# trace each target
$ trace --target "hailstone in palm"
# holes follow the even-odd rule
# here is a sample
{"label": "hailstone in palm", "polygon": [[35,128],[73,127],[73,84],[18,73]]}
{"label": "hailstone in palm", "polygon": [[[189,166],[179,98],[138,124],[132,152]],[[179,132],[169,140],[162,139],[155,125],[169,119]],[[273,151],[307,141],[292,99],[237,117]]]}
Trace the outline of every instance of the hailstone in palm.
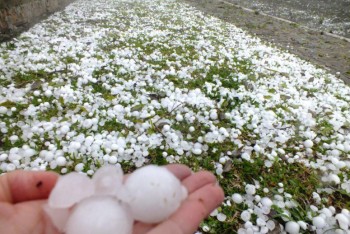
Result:
{"label": "hailstone in palm", "polygon": [[137,170],[129,176],[123,184],[123,172],[121,168],[115,165],[102,167],[93,175],[92,180],[85,175],[80,173],[74,172],[60,177],[51,193],[46,206],[44,206],[44,210],[51,219],[53,225],[60,231],[69,234],[85,234],[102,233],[107,234],[111,233],[126,234],[131,234],[134,220],[141,221],[147,223],[157,223],[164,220],[177,210],[187,195],[187,191],[178,179],[169,171],[165,167],[147,166]]}
{"label": "hailstone in palm", "polygon": [[53,208],[67,208],[71,207],[80,201],[94,194],[94,185],[87,176],[74,172],[67,175],[60,177],[57,182],[49,197],[48,202],[49,206]]}
{"label": "hailstone in palm", "polygon": [[149,165],[136,171],[128,177],[125,183],[125,188],[128,195],[125,200],[129,205],[134,218],[139,221],[147,223],[158,223],[169,217],[172,213],[178,209],[181,203],[187,197],[187,191],[177,178],[169,171],[166,168]]}
{"label": "hailstone in palm", "polygon": [[95,233],[112,234],[118,233],[125,234],[132,233],[133,218],[127,208],[122,205],[115,197],[109,196],[94,196],[84,200],[77,205],[72,211],[68,220],[66,227],[66,234],[97,234]]}

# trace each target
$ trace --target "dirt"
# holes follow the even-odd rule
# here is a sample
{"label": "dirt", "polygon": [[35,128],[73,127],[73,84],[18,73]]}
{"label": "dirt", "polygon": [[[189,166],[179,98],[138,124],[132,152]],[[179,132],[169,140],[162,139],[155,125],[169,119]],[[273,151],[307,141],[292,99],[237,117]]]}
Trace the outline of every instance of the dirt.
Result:
{"label": "dirt", "polygon": [[220,19],[233,24],[238,27],[243,29],[267,42],[272,42],[282,49],[287,50],[292,53],[297,55],[307,61],[326,69],[331,73],[342,79],[345,83],[350,84],[350,39],[339,38],[326,33],[306,28],[296,23],[288,22],[274,18],[256,11],[249,11],[235,4],[218,0],[181,0],[187,3],[208,15],[214,16]]}
{"label": "dirt", "polygon": [[267,13],[267,14],[279,17],[305,25],[310,28],[313,28],[322,31],[333,33],[350,38],[350,0],[225,0],[242,6]]}

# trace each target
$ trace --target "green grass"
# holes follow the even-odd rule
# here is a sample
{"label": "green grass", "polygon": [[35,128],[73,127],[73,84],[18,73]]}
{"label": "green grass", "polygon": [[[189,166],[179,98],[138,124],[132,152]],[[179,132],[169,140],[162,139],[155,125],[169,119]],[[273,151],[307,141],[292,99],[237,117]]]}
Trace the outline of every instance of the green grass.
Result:
{"label": "green grass", "polygon": [[[279,188],[278,183],[283,183],[284,187],[284,192],[291,194],[293,201],[297,202],[298,206],[289,210],[291,214],[291,219],[297,221],[304,220],[310,210],[309,206],[312,204],[318,205],[312,200],[312,193],[318,188],[322,187],[318,173],[314,170],[310,169],[299,163],[289,164],[280,160],[273,163],[272,167],[268,168],[264,166],[264,160],[257,157],[253,163],[247,161],[233,160],[232,165],[232,170],[223,174],[224,178],[218,178],[221,186],[223,187],[226,194],[240,193],[244,193],[245,184],[254,184],[255,180],[259,182],[261,187],[257,190],[257,194],[262,197],[266,196],[271,197],[276,194],[280,194],[278,191]],[[232,203],[232,206],[222,206],[222,212],[227,215],[228,219],[224,222],[217,222],[215,217],[211,217],[202,224],[207,225],[212,228],[209,233],[235,233],[241,227],[240,212],[248,208],[245,205]],[[270,213],[272,219],[278,220],[281,224],[286,223],[280,218],[282,214],[283,210],[275,206]],[[342,202],[349,203],[346,197],[337,196]],[[261,190],[264,188],[269,188],[269,192],[265,193]]]}

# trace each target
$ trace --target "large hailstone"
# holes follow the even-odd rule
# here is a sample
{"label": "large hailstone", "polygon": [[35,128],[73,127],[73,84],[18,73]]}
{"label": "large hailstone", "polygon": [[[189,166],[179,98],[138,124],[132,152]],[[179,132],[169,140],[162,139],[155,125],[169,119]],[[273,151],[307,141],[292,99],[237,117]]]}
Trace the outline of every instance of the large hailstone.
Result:
{"label": "large hailstone", "polygon": [[112,166],[105,166],[96,171],[96,172],[93,176],[92,180],[93,180],[95,187],[95,194],[104,195],[114,195],[118,196],[122,191],[123,172],[121,168],[116,167]]}
{"label": "large hailstone", "polygon": [[149,165],[137,170],[127,178],[125,184],[126,196],[122,199],[129,204],[133,216],[136,220],[147,223],[157,223],[163,221],[178,209],[181,203],[187,196],[187,191],[177,178],[169,171],[166,168]]}
{"label": "large hailstone", "polygon": [[73,210],[71,214],[67,223],[66,230],[66,234],[95,234],[99,233],[104,234],[113,234],[117,233],[124,234],[131,234],[133,225],[133,219],[129,211],[115,198],[111,196],[94,196],[84,200],[77,205]]}
{"label": "large hailstone", "polygon": [[72,206],[85,198],[89,197],[93,195],[95,190],[94,185],[89,178],[85,175],[74,172],[60,177],[58,180],[53,190],[52,191],[48,200],[48,205],[53,208],[68,208]]}

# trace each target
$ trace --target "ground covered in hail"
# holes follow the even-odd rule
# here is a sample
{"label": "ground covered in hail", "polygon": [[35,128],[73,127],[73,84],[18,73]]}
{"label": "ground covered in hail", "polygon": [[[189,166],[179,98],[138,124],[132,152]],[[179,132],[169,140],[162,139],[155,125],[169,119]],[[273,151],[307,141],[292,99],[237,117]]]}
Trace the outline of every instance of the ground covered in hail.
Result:
{"label": "ground covered in hail", "polygon": [[183,163],[195,170],[206,169],[215,173],[226,194],[226,201],[202,223],[198,231],[205,233],[262,233],[287,231],[291,233],[347,233],[350,221],[350,159],[350,88],[333,76],[293,55],[263,43],[234,26],[203,14],[180,2],[171,0],[104,0],[100,1],[78,0],[63,11],[56,14],[11,41],[0,44],[0,174],[17,169],[52,170],[64,174],[74,170],[92,175],[103,164],[120,164],[126,172],[147,164]]}

